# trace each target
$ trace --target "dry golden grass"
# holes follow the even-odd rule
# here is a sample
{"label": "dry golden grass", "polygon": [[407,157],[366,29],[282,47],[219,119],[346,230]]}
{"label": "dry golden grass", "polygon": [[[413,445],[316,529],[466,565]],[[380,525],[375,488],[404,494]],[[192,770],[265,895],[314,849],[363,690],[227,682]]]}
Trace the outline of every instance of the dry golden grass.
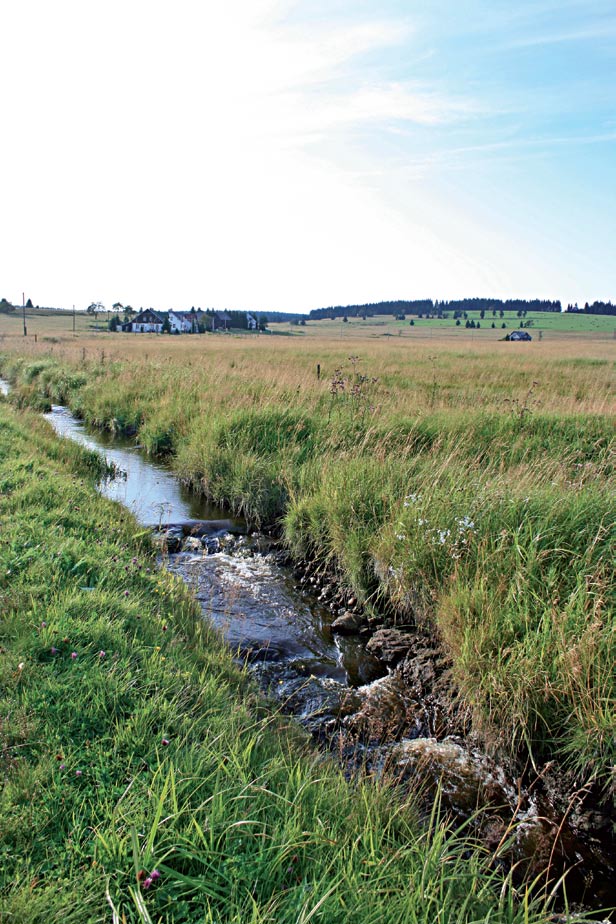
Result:
{"label": "dry golden grass", "polygon": [[[340,338],[340,325],[307,327],[305,333],[290,335],[212,335],[180,337],[126,334],[92,330],[93,319],[77,315],[77,332],[73,335],[71,314],[27,317],[29,337],[23,338],[20,316],[0,316],[0,352],[14,352],[40,357],[49,355],[72,364],[87,361],[127,363],[133,374],[137,365],[176,367],[184,379],[189,369],[196,387],[205,387],[216,381],[221,394],[233,383],[233,399],[237,401],[240,381],[260,383],[263,400],[276,400],[300,389],[302,404],[309,404],[326,390],[336,367],[350,369],[349,356],[358,356],[356,371],[379,380],[374,402],[379,414],[418,414],[425,410],[488,409],[510,413],[522,410],[525,402],[534,409],[564,414],[610,414],[616,410],[616,341],[610,335],[550,333],[544,340],[518,344],[499,341],[502,332],[487,329],[479,332],[427,330],[398,337],[373,336],[370,327],[346,326]],[[321,380],[317,382],[316,365],[321,365]]]}

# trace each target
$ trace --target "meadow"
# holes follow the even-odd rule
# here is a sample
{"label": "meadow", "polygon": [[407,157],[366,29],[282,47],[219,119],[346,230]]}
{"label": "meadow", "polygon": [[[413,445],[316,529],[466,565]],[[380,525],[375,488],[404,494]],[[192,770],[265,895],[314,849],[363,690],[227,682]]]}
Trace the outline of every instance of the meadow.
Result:
{"label": "meadow", "polygon": [[614,549],[616,545],[615,438],[616,343],[608,331],[571,335],[565,330],[529,343],[501,343],[498,331],[455,330],[448,336],[405,334],[381,338],[378,326],[325,321],[279,335],[175,337],[96,334],[56,336],[54,343],[7,335],[1,345],[3,369],[16,384],[15,400],[22,404],[67,403],[91,425],[133,434],[150,453],[168,456],[181,478],[216,502],[248,517],[254,524],[279,530],[295,557],[312,559],[357,597],[367,610],[404,624],[414,623],[430,631],[451,658],[456,689],[471,717],[473,735],[488,749],[540,771],[546,761],[556,761],[574,788],[587,785],[607,803],[614,799],[616,755],[614,705],[615,619]]}

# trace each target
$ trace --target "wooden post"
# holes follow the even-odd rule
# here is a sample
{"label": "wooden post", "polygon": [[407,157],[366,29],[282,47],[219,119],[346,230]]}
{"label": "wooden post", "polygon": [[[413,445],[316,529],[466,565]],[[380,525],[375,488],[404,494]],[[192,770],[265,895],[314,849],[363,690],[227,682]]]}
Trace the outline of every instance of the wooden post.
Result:
{"label": "wooden post", "polygon": [[320,380],[320,375],[321,369],[320,364],[317,364],[316,370],[317,374],[317,380]]}

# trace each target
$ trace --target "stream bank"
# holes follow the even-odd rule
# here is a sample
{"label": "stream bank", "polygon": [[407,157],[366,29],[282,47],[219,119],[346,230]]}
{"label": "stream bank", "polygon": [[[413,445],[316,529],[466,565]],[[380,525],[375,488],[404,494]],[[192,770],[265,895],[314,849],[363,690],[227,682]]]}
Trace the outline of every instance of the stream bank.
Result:
{"label": "stream bank", "polygon": [[[465,738],[470,723],[452,684],[449,662],[432,638],[415,627],[383,627],[379,619],[366,620],[354,598],[341,594],[328,574],[321,574],[307,561],[290,568],[287,555],[276,540],[250,530],[242,518],[232,518],[181,486],[169,468],[144,457],[130,440],[89,432],[66,408],[54,407],[47,417],[58,432],[100,448],[121,474],[105,483],[104,492],[132,509],[144,525],[154,526],[161,541],[166,567],[190,586],[204,614],[221,632],[239,660],[245,662],[263,690],[283,711],[295,716],[323,746],[338,754],[349,768],[387,774],[426,794],[426,814],[438,789],[445,808],[464,820],[481,808],[476,832],[492,850],[507,837],[512,838],[512,858],[533,875],[550,866],[552,879],[568,869],[569,889],[575,898],[597,907],[615,903],[612,854],[604,849],[602,838],[609,834],[609,819],[594,806],[593,836],[588,838],[588,813],[580,796],[569,805],[558,804],[559,782],[548,769],[525,783]],[[353,631],[337,632],[332,626],[346,617],[355,620]]]}
{"label": "stream bank", "polygon": [[[376,774],[388,770],[406,783],[431,789],[440,782],[448,808],[462,818],[482,805],[486,810],[481,830],[489,844],[513,833],[519,850],[539,866],[553,859],[553,874],[561,868],[555,854],[563,849],[562,865],[577,867],[581,879],[575,897],[596,906],[610,903],[611,860],[596,837],[582,843],[575,829],[532,791],[524,791],[498,764],[450,734],[465,729],[450,723],[460,722],[460,715],[447,701],[447,663],[434,670],[439,654],[430,648],[429,638],[419,643],[416,635],[395,629],[376,631],[376,623],[363,634],[347,636],[332,632],[332,602],[309,570],[292,572],[281,564],[281,549],[267,537],[250,533],[244,521],[230,518],[181,489],[170,470],[144,459],[130,442],[90,433],[64,408],[56,406],[47,417],[58,432],[104,452],[119,474],[102,485],[103,493],[128,505],[144,526],[156,529],[163,538],[167,568],[182,576],[195,592],[204,613],[218,625],[240,660],[246,661],[263,688],[333,750],[339,752],[349,768],[364,766]],[[352,601],[345,599],[344,612],[362,619]],[[169,542],[175,534],[181,546],[170,552]],[[307,587],[319,590],[320,601]],[[378,658],[368,648],[377,648]],[[434,690],[441,683],[440,696]]]}

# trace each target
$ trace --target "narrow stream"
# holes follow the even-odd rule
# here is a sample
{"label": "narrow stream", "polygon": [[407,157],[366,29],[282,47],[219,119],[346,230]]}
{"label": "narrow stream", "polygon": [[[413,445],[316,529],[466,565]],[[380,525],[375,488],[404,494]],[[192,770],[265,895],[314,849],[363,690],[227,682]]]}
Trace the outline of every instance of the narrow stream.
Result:
{"label": "narrow stream", "polygon": [[[522,789],[494,761],[455,738],[426,738],[413,718],[420,709],[400,680],[367,651],[360,637],[336,635],[330,628],[335,615],[312,594],[299,587],[291,569],[280,564],[280,550],[272,539],[249,531],[246,523],[208,504],[180,484],[169,467],[145,458],[133,441],[87,429],[66,407],[55,406],[45,416],[57,433],[102,453],[117,474],[99,484],[102,494],[128,507],[140,523],[153,529],[164,548],[162,563],[189,584],[204,613],[221,631],[238,658],[249,667],[262,688],[286,712],[291,713],[325,745],[337,752],[350,770],[361,763],[378,773],[385,766],[410,786],[421,786],[429,802],[440,785],[446,807],[461,818],[482,807],[481,837],[495,847],[513,821],[512,836],[517,845],[515,858],[541,869],[549,859],[554,836],[558,830],[558,849],[553,856],[555,877],[564,866],[574,868],[569,877],[569,897],[600,908],[616,904],[614,853],[592,834],[582,838],[570,823],[562,823],[545,801]],[[388,741],[344,735],[358,718],[395,716],[401,733]],[[6,395],[10,387],[0,378],[0,393]]]}

